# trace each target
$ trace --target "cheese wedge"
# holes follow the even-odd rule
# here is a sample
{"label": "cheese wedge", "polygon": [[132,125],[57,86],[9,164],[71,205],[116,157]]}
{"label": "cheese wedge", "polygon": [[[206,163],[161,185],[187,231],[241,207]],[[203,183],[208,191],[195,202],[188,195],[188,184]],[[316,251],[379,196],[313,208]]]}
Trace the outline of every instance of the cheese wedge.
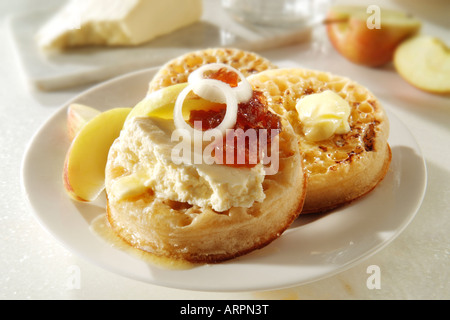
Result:
{"label": "cheese wedge", "polygon": [[37,37],[38,45],[44,49],[64,49],[92,45],[115,46],[136,46],[147,42],[157,37],[174,31],[197,21],[202,17],[202,0],[196,0],[71,0],[46,23],[38,32]]}

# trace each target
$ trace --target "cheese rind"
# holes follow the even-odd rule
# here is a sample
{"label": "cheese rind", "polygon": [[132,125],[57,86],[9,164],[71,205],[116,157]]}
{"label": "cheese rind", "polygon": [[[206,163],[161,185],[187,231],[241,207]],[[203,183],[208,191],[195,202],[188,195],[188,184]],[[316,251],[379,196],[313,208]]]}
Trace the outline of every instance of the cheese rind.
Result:
{"label": "cheese rind", "polygon": [[73,47],[96,45],[116,46],[139,45],[147,42],[157,37],[174,31],[197,21],[202,17],[202,0],[166,0],[162,1],[156,0],[73,0],[68,3],[40,29],[37,35],[37,39],[39,46],[45,49],[63,49]]}

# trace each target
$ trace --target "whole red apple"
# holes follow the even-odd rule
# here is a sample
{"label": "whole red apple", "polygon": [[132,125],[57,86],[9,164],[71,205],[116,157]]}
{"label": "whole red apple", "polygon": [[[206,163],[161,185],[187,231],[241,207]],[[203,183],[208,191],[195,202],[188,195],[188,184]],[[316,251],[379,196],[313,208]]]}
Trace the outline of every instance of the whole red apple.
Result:
{"label": "whole red apple", "polygon": [[329,10],[326,21],[327,25],[327,33],[330,40],[337,51],[349,60],[355,63],[372,67],[376,67],[381,66],[392,61],[394,52],[397,47],[401,42],[417,33],[421,27],[420,21],[402,12],[384,9],[375,6],[374,11],[368,7],[352,6],[335,6]]}

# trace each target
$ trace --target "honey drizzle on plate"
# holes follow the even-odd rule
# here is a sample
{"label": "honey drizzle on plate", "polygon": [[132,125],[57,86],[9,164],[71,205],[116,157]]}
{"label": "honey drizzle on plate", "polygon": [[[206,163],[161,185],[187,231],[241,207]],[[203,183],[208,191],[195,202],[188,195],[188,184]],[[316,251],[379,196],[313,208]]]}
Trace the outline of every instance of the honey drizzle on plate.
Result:
{"label": "honey drizzle on plate", "polygon": [[111,228],[107,219],[106,215],[100,215],[91,222],[90,226],[90,230],[108,243],[113,247],[123,251],[133,256],[138,258],[147,264],[166,269],[175,270],[184,270],[191,269],[197,266],[196,264],[189,262],[165,257],[161,257],[151,253],[133,247],[117,235]]}

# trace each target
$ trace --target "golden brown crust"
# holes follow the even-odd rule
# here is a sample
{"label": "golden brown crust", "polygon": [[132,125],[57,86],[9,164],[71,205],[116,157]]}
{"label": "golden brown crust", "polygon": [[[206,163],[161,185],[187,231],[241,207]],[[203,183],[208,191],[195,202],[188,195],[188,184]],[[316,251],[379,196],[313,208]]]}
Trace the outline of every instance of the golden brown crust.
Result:
{"label": "golden brown crust", "polygon": [[149,88],[149,92],[153,92],[165,87],[175,84],[187,82],[188,75],[203,65],[211,63],[221,63],[230,65],[240,71],[246,77],[265,70],[276,68],[270,61],[256,53],[233,48],[210,48],[191,52],[171,60],[161,67],[150,83]]}
{"label": "golden brown crust", "polygon": [[[367,184],[362,186],[360,191],[356,191],[352,193],[347,193],[346,197],[342,197],[342,193],[337,194],[335,198],[330,196],[326,204],[327,197],[318,196],[318,192],[315,193],[316,197],[313,197],[310,192],[307,206],[305,200],[305,205],[302,211],[302,214],[315,213],[327,212],[332,210],[349,204],[365,196],[375,189],[382,180],[383,180],[387,173],[391,162],[392,156],[391,150],[389,145],[387,145],[386,157],[383,163],[381,170],[378,171],[378,175],[373,179],[371,184]],[[340,186],[336,186],[339,188]],[[328,190],[331,188],[327,188]]]}
{"label": "golden brown crust", "polygon": [[[391,154],[387,141],[389,133],[389,123],[384,110],[375,96],[364,87],[346,78],[319,71],[296,68],[268,70],[248,78],[255,89],[263,91],[267,98],[269,105],[275,112],[288,120],[292,125],[299,139],[306,170],[308,174],[308,188],[303,213],[309,213],[325,211],[350,202],[370,192],[384,177],[390,164]],[[321,92],[327,90],[332,90],[348,101],[351,108],[349,122],[351,130],[348,134],[335,135],[329,139],[318,142],[310,142],[304,137],[302,124],[299,120],[295,105],[300,98],[305,95]]]}
{"label": "golden brown crust", "polygon": [[[300,192],[298,195],[298,207],[285,214],[290,218],[285,221],[284,225],[280,225],[279,232],[267,234],[266,238],[252,244],[254,245],[233,253],[203,255],[205,254],[188,254],[190,253],[182,254],[162,254],[157,252],[152,249],[136,246],[135,242],[131,240],[130,236],[119,231],[118,236],[130,245],[144,251],[150,252],[163,257],[170,257],[171,259],[187,261],[193,263],[206,263],[213,264],[222,262],[236,258],[262,248],[268,245],[275,240],[280,237],[283,232],[287,230],[290,226],[297,218],[302,210],[306,192]],[[111,226],[117,231],[118,227],[111,215],[109,201],[107,201],[107,218]],[[306,174],[304,174],[302,190],[306,190]],[[237,236],[230,233],[228,237],[232,238]],[[238,231],[235,233],[243,233]]]}

